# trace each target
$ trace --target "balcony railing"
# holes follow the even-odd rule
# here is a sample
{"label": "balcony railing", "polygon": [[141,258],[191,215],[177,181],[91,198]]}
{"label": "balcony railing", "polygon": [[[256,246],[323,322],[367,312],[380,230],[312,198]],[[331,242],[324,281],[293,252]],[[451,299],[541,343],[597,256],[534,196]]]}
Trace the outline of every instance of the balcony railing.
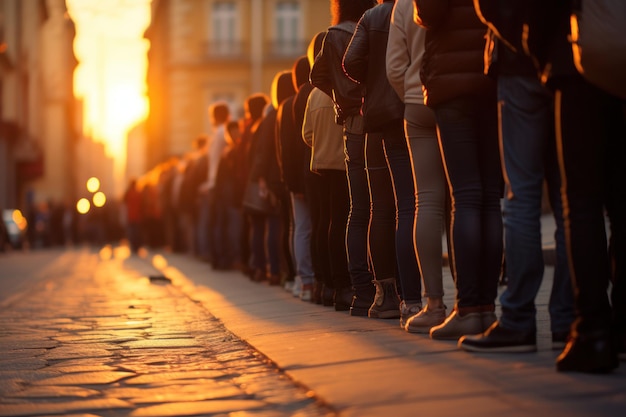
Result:
{"label": "balcony railing", "polygon": [[276,40],[265,43],[265,56],[270,59],[282,60],[283,59],[292,59],[306,54],[309,42],[304,40]]}
{"label": "balcony railing", "polygon": [[[206,60],[217,61],[249,61],[251,53],[249,42],[239,41],[209,41],[201,43],[202,53]],[[289,41],[281,40],[275,41],[265,42],[263,46],[263,59],[271,61],[282,60],[290,60],[306,54],[308,46],[308,41],[302,40]]]}
{"label": "balcony railing", "polygon": [[203,56],[210,60],[237,61],[248,60],[250,55],[249,47],[249,43],[241,41],[207,41],[202,43]]}

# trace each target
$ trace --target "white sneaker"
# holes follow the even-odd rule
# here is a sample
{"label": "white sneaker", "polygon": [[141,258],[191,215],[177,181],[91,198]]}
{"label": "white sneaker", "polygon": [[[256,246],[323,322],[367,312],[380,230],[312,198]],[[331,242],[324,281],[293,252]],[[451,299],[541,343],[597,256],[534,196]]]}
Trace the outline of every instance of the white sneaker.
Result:
{"label": "white sneaker", "polygon": [[299,297],[302,290],[302,280],[300,276],[296,275],[293,282],[292,293],[294,297]]}

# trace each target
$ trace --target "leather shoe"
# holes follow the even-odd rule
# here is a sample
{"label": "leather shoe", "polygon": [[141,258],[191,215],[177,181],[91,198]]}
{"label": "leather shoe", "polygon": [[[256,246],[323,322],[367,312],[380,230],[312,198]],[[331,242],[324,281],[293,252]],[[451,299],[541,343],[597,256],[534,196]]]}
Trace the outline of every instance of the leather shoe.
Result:
{"label": "leather shoe", "polygon": [[338,289],[334,291],[334,307],[336,311],[349,311],[352,304],[353,295],[353,291],[351,287],[344,288]]}
{"label": "leather shoe", "polygon": [[557,359],[556,364],[557,371],[562,372],[606,373],[608,373],[617,368],[619,364],[617,354],[614,348],[610,334],[607,332],[598,332],[587,334],[574,333],[567,343],[564,350]]}
{"label": "leather shoe", "polygon": [[511,353],[533,352],[537,350],[535,330],[521,331],[505,328],[497,321],[483,333],[478,335],[470,335],[464,336],[459,339],[458,346],[466,351],[475,352],[488,352]]}

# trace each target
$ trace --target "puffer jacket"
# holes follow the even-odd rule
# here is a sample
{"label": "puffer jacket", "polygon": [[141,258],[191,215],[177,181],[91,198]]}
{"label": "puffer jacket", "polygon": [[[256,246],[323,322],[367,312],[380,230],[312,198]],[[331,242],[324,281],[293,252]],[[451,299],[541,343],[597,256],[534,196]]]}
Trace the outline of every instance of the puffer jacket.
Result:
{"label": "puffer jacket", "polygon": [[343,55],[352,37],[357,22],[345,21],[329,28],[323,42],[321,51],[317,56],[310,73],[310,83],[331,97],[338,108],[335,112],[341,112],[343,117],[351,116],[359,113],[361,108],[362,87],[348,79],[343,71],[342,64]]}
{"label": "puffer jacket", "polygon": [[386,55],[391,15],[394,4],[394,0],[385,0],[384,2],[366,11],[360,20],[344,56],[343,63],[344,70],[351,79],[365,86],[366,93],[363,102],[364,128],[366,132],[377,131],[389,124],[404,119],[404,104],[393,89],[388,80],[386,70]]}
{"label": "puffer jacket", "polygon": [[425,44],[425,52],[422,65],[421,76],[424,88],[424,102],[429,106],[436,106],[449,100],[468,95],[495,95],[495,81],[484,74],[484,55],[486,28],[475,13],[473,0],[415,0],[417,8],[417,22],[427,29]]}

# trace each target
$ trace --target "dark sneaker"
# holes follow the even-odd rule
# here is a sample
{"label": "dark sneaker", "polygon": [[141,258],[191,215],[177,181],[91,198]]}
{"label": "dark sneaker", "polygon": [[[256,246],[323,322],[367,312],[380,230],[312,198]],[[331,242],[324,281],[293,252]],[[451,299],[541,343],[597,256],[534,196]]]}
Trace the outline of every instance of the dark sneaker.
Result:
{"label": "dark sneaker", "polygon": [[466,351],[475,352],[521,353],[524,352],[533,352],[537,350],[535,330],[529,331],[519,331],[505,328],[501,326],[499,322],[495,322],[491,327],[481,334],[464,336],[459,339],[458,346]]}
{"label": "dark sneaker", "polygon": [[334,307],[336,311],[349,311],[351,307],[354,293],[351,287],[346,287],[348,288],[343,288],[335,290],[334,295]]}
{"label": "dark sneaker", "polygon": [[562,372],[605,373],[608,373],[615,369],[619,366],[618,356],[612,342],[612,337],[606,332],[599,331],[594,333],[581,335],[581,334],[573,335],[568,341],[564,350],[557,359],[556,364],[557,371]]}
{"label": "dark sneaker", "polygon": [[561,332],[552,332],[552,349],[555,350],[563,350],[565,347],[569,337],[569,331],[565,331]]}

